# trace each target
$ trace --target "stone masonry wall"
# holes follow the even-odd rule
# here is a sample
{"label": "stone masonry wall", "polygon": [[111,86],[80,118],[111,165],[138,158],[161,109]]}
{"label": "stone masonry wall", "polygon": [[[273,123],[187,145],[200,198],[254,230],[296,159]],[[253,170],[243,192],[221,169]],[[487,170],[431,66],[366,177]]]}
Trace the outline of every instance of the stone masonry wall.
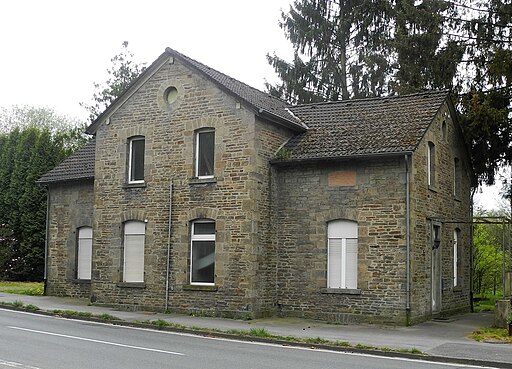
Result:
{"label": "stone masonry wall", "polygon": [[[350,161],[327,164],[305,164],[294,166],[280,166],[275,168],[276,189],[273,198],[275,202],[275,226],[277,270],[275,274],[278,307],[281,314],[341,322],[375,321],[405,324],[405,197],[405,171],[404,158],[374,159],[366,161]],[[358,280],[357,291],[327,290],[327,222],[337,219],[358,221]]]}
{"label": "stone masonry wall", "polygon": [[[109,125],[103,124],[97,132],[95,199],[93,297],[99,304],[113,304],[135,309],[140,308],[162,310],[166,304],[165,298],[167,250],[169,243],[169,209],[171,213],[169,298],[167,307],[173,311],[235,316],[260,314],[259,310],[268,305],[268,299],[264,298],[263,283],[258,264],[264,256],[265,246],[261,237],[266,231],[268,217],[258,214],[269,205],[262,188],[267,187],[268,162],[263,166],[262,159],[270,156],[286,138],[286,130],[268,130],[264,124],[256,126],[254,113],[211,83],[175,60],[173,64],[167,64],[158,71],[110,117]],[[190,223],[196,219],[213,219],[216,225],[215,264],[215,286],[190,285]],[[144,284],[122,283],[122,223],[132,219],[146,221]],[[194,131],[201,128],[215,128],[214,179],[194,179]],[[141,187],[126,184],[127,138],[140,134],[145,137],[145,183]],[[163,97],[166,89],[171,86],[177,88],[178,96],[175,102],[168,104]]]}
{"label": "stone masonry wall", "polygon": [[93,205],[93,180],[89,181],[60,184],[52,184],[49,189],[50,202],[48,230],[48,258],[47,281],[47,294],[52,295],[89,298],[90,294],[90,283],[86,281],[79,281],[76,277],[77,229],[85,226],[92,227]]}
{"label": "stone masonry wall", "polygon": [[[441,227],[441,241],[439,249],[441,253],[441,315],[469,310],[470,276],[470,219],[470,165],[464,147],[463,140],[459,130],[449,114],[448,108],[445,104],[438,113],[431,126],[413,156],[412,165],[413,174],[411,184],[411,223],[412,277],[411,322],[417,322],[432,316],[432,227],[434,223]],[[453,278],[453,234],[455,229],[459,229],[459,261],[460,259],[458,286],[454,287]],[[435,143],[435,175],[434,186],[428,186],[427,177],[427,164],[428,142]],[[460,192],[454,195],[455,158],[460,159],[461,175]]]}

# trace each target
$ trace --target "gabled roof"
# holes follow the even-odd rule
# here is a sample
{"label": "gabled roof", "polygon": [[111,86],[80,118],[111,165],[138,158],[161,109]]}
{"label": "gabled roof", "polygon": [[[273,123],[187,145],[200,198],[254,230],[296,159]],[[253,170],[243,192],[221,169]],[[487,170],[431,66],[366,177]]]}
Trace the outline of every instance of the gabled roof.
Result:
{"label": "gabled roof", "polygon": [[387,154],[410,153],[414,151],[440,108],[449,95],[449,91],[438,91],[391,97],[348,100],[333,102],[309,104],[292,107],[291,111],[309,127],[308,131],[291,138],[284,147],[286,153],[287,161],[324,159]]}
{"label": "gabled roof", "polygon": [[114,112],[118,108],[150,78],[170,58],[176,58],[186,65],[213,82],[221,89],[244,102],[254,109],[255,114],[274,122],[285,126],[299,132],[305,131],[308,128],[290,112],[289,106],[285,101],[258,90],[246,84],[224,74],[176,51],[170,48],[166,48],[165,52],[161,55],[134,81],[130,85],[125,92],[112,103],[86,130],[87,133],[94,134],[99,125]]}
{"label": "gabled roof", "polygon": [[45,184],[92,179],[94,178],[95,158],[95,141],[93,138],[81,148],[67,158],[53,169],[38,179],[37,183]]}

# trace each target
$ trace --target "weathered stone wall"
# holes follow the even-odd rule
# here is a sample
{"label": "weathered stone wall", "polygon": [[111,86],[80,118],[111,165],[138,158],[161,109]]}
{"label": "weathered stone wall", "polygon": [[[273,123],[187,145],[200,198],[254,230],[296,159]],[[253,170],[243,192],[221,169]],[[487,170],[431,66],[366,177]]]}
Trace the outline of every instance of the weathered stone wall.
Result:
{"label": "weathered stone wall", "polygon": [[50,185],[49,190],[50,203],[48,229],[47,294],[54,295],[89,298],[90,294],[90,282],[76,280],[77,244],[77,229],[84,226],[91,227],[93,214],[93,185],[92,181],[74,182]]}
{"label": "weathered stone wall", "polygon": [[[277,261],[276,287],[278,308],[282,314],[342,322],[372,321],[405,324],[405,282],[406,278],[405,261],[405,160],[401,157],[391,159],[354,160],[329,164],[325,163],[282,166],[275,168],[276,189],[273,198],[275,202],[275,250]],[[327,289],[327,222],[338,219],[358,221],[358,289],[349,291]]]}
{"label": "weathered stone wall", "polygon": [[[259,264],[265,256],[264,234],[268,232],[268,216],[259,213],[269,207],[268,193],[261,190],[269,187],[268,170],[268,159],[291,134],[285,130],[275,129],[262,122],[256,123],[254,113],[211,83],[175,61],[162,67],[110,117],[109,125],[103,124],[97,133],[95,200],[93,295],[97,303],[121,305],[130,308],[163,309],[165,305],[166,263],[169,234],[169,199],[172,195],[170,250],[169,310],[224,315],[258,315],[261,309],[267,309],[268,298],[263,297],[264,278],[259,274]],[[213,219],[216,223],[215,286],[190,286],[190,222],[202,218]],[[122,222],[131,219],[146,221],[145,275],[143,284],[122,283]],[[194,130],[207,127],[215,129],[215,167],[213,179],[194,179]],[[145,182],[143,186],[126,185],[127,149],[127,138],[140,134],[145,137]],[[163,99],[164,90],[173,85],[178,91],[178,99],[169,105]]]}
{"label": "weathered stone wall", "polygon": [[[411,182],[411,206],[412,294],[411,322],[421,321],[432,315],[432,224],[438,224],[441,228],[441,241],[440,245],[441,259],[441,314],[469,310],[470,276],[470,216],[470,167],[460,132],[450,115],[446,104],[438,113],[431,126],[413,156],[412,165],[413,174]],[[459,228],[460,266],[459,286],[453,287],[453,231]],[[435,184],[429,188],[427,178],[427,164],[428,142],[435,143]],[[459,194],[454,194],[454,158],[460,159],[461,169],[461,190]]]}

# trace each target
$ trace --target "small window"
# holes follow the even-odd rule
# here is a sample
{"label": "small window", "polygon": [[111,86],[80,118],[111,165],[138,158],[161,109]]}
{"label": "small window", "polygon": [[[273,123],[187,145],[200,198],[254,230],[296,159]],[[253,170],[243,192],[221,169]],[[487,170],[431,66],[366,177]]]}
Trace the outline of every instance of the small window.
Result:
{"label": "small window", "polygon": [[357,222],[344,220],[336,220],[328,223],[328,275],[327,282],[328,288],[336,288],[357,289],[358,252],[358,227]]}
{"label": "small window", "polygon": [[459,198],[461,194],[461,183],[462,179],[460,178],[462,177],[461,170],[461,164],[459,159],[455,157],[454,162],[454,176],[453,191],[454,197]]}
{"label": "small window", "polygon": [[205,220],[199,220],[192,223],[191,236],[191,261],[190,282],[191,284],[214,285],[215,248],[215,224],[213,221]]}
{"label": "small window", "polygon": [[77,279],[87,280],[91,280],[92,260],[92,227],[82,227],[78,229],[78,238],[77,261]]}
{"label": "small window", "polygon": [[435,147],[434,143],[428,141],[427,167],[427,172],[428,186],[435,186]]}
{"label": "small window", "polygon": [[145,223],[138,221],[129,221],[124,224],[124,248],[123,271],[123,282],[144,282],[144,254],[145,232]]}
{"label": "small window", "polygon": [[442,131],[442,136],[443,140],[446,140],[447,138],[447,125],[446,121],[443,121],[442,124],[441,133]]}
{"label": "small window", "polygon": [[128,172],[129,176],[128,183],[144,183],[144,167],[145,145],[145,141],[144,137],[134,137],[129,140],[129,159]]}
{"label": "small window", "polygon": [[196,163],[195,167],[196,171],[196,177],[201,178],[213,178],[214,174],[214,154],[215,138],[215,134],[214,130],[201,130],[196,132]]}
{"label": "small window", "polygon": [[460,237],[460,231],[459,229],[455,229],[453,235],[453,286],[456,287],[460,285],[461,270],[460,255],[460,247],[459,243]]}

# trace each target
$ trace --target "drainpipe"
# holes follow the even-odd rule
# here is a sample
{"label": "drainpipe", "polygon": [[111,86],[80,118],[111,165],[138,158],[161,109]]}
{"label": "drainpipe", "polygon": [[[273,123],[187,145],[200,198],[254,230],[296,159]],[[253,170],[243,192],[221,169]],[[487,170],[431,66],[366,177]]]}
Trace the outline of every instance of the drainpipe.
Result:
{"label": "drainpipe", "polygon": [[46,186],[47,203],[46,216],[45,242],[44,255],[44,273],[43,277],[44,283],[44,295],[46,295],[47,291],[47,285],[48,263],[48,251],[49,233],[50,211],[50,193],[49,186]]}
{"label": "drainpipe", "polygon": [[405,171],[406,183],[405,182],[406,190],[406,313],[407,325],[409,325],[410,313],[410,278],[411,280],[410,271],[410,174],[409,161],[409,157],[406,153],[405,158],[405,165],[406,173]]}
{"label": "drainpipe", "polygon": [[166,292],[165,297],[165,311],[169,310],[168,309],[169,301],[169,289],[170,267],[170,259],[171,237],[171,230],[172,208],[172,202],[173,184],[171,180],[169,187],[169,209],[168,232],[167,252],[166,271],[166,286],[165,288]]}
{"label": "drainpipe", "polygon": [[476,191],[477,187],[476,187],[471,191],[470,200],[470,217],[471,221],[470,226],[470,282],[469,280],[470,286],[470,311],[474,313],[474,284],[473,280],[474,268],[474,244],[473,240],[474,234],[473,211],[473,207],[474,195]]}

